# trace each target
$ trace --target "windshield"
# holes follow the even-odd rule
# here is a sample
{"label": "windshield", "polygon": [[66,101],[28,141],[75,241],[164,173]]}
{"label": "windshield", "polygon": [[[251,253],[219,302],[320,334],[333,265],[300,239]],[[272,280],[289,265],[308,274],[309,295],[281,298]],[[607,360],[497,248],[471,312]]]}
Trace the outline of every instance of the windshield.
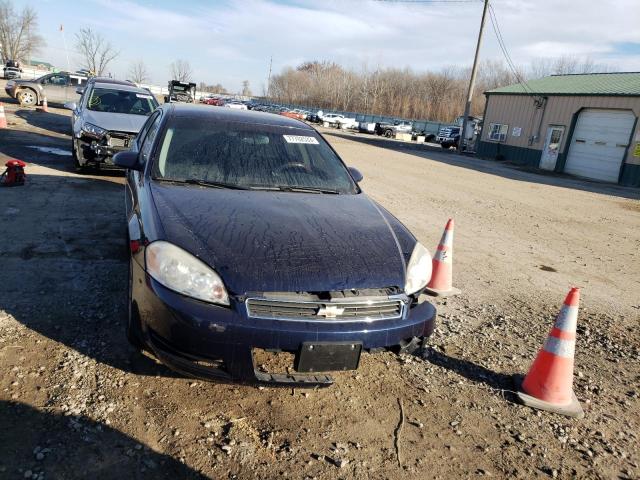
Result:
{"label": "windshield", "polygon": [[148,115],[156,108],[157,104],[154,98],[151,94],[130,91],[101,88],[94,88],[88,101],[87,108],[94,111],[114,113],[144,115]]}
{"label": "windshield", "polygon": [[178,92],[182,92],[189,91],[190,89],[190,87],[186,85],[173,85],[172,88],[172,90]]}
{"label": "windshield", "polygon": [[235,122],[196,121],[192,118],[176,117],[169,124],[163,139],[158,159],[154,166],[154,178],[178,181],[196,181],[221,184],[227,187],[258,189],[305,189],[330,193],[357,193],[357,188],[343,163],[328,145],[315,131]]}

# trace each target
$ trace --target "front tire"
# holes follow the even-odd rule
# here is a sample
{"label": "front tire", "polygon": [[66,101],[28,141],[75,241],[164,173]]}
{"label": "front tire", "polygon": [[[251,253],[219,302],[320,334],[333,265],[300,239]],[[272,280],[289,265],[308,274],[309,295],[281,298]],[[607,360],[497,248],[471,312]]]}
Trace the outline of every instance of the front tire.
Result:
{"label": "front tire", "polygon": [[35,106],[38,100],[36,94],[33,90],[29,89],[24,89],[19,91],[16,96],[21,106]]}
{"label": "front tire", "polygon": [[72,139],[71,143],[72,159],[73,160],[76,171],[82,171],[83,169],[82,165],[80,165],[79,160],[77,154],[76,144],[75,140]]}
{"label": "front tire", "polygon": [[384,132],[384,136],[387,138],[391,138],[393,136],[393,132],[391,130],[387,130]]}
{"label": "front tire", "polygon": [[88,169],[88,165],[87,163],[83,164],[81,164],[78,156],[78,151],[76,147],[76,144],[75,140],[72,140],[72,157],[74,164],[75,169],[77,173],[87,173]]}
{"label": "front tire", "polygon": [[141,351],[145,349],[145,344],[142,338],[143,338],[140,318],[137,306],[133,301],[132,291],[133,283],[133,259],[129,254],[128,284],[127,307],[128,313],[127,318],[126,335],[129,342],[136,350]]}

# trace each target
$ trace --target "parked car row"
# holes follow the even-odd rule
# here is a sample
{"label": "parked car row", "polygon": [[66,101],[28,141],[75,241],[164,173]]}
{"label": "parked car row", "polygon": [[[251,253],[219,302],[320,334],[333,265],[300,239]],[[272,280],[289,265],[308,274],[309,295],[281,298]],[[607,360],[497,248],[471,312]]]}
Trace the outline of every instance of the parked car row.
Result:
{"label": "parked car row", "polygon": [[208,105],[224,107],[235,109],[244,110],[248,110],[252,108],[252,101],[245,101],[226,98],[215,94],[209,94],[200,98],[200,103]]}

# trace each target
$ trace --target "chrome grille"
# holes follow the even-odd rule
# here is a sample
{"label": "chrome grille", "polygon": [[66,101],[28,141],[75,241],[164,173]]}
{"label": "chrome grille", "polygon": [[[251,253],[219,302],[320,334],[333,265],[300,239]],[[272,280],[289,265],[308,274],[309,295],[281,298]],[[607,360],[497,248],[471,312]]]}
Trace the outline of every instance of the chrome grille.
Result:
{"label": "chrome grille", "polygon": [[334,322],[350,322],[383,320],[401,318],[404,312],[404,303],[398,299],[381,299],[357,301],[333,301],[329,302],[315,301],[295,301],[261,298],[250,298],[245,301],[249,317],[269,319],[307,321]]}

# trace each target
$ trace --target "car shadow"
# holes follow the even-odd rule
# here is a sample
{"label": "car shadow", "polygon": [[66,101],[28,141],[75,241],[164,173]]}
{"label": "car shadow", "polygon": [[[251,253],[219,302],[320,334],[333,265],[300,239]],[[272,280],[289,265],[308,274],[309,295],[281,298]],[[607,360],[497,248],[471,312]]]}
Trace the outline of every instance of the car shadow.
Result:
{"label": "car shadow", "polygon": [[22,119],[27,123],[32,126],[40,129],[47,130],[60,134],[71,135],[71,121],[70,116],[52,112],[43,112],[38,109],[21,109],[14,112],[17,117]]}
{"label": "car shadow", "polygon": [[183,377],[130,347],[125,336],[128,263],[129,258],[123,200],[123,185],[106,179],[59,174],[52,169],[50,174],[28,174],[26,186],[2,189],[2,204],[0,208],[0,222],[3,226],[3,242],[0,246],[0,286],[0,308],[28,328],[100,362],[121,370],[141,375]]}
{"label": "car shadow", "polygon": [[51,412],[42,411],[23,403],[6,401],[0,401],[0,423],[2,430],[0,437],[0,478],[33,478],[26,472],[31,471],[35,478],[44,471],[42,478],[146,479],[186,479],[207,478],[196,471],[168,455],[156,452],[129,436],[104,424],[83,416],[66,416]]}
{"label": "car shadow", "polygon": [[480,384],[500,392],[506,400],[517,404],[517,398],[513,392],[515,391],[514,376],[496,372],[467,360],[450,356],[433,348],[429,348],[423,353],[423,357],[427,361],[437,366],[444,368],[457,374],[477,384]]}
{"label": "car shadow", "polygon": [[[20,103],[15,98],[7,96],[2,93],[0,99],[0,103],[14,105],[20,105]],[[4,87],[1,88],[4,89]]]}
{"label": "car shadow", "polygon": [[595,193],[616,196],[628,199],[640,199],[640,190],[633,187],[627,187],[579,178],[563,173],[548,172],[530,167],[525,167],[504,161],[500,161],[459,154],[453,149],[445,150],[438,146],[393,140],[384,138],[336,131],[332,132],[321,131],[323,135],[336,137],[364,144],[401,152],[438,162],[443,163],[509,179],[530,183],[537,183],[546,185],[573,189]]}
{"label": "car shadow", "polygon": [[[29,176],[29,164],[41,165],[61,172],[77,174],[71,155],[71,137],[56,135],[52,129],[52,134],[46,134],[39,132],[17,129],[1,129],[0,134],[0,154],[10,158],[21,160],[28,164],[26,172]],[[125,173],[122,169],[100,167],[102,168],[88,167],[81,173],[97,177],[114,177],[123,178]]]}

